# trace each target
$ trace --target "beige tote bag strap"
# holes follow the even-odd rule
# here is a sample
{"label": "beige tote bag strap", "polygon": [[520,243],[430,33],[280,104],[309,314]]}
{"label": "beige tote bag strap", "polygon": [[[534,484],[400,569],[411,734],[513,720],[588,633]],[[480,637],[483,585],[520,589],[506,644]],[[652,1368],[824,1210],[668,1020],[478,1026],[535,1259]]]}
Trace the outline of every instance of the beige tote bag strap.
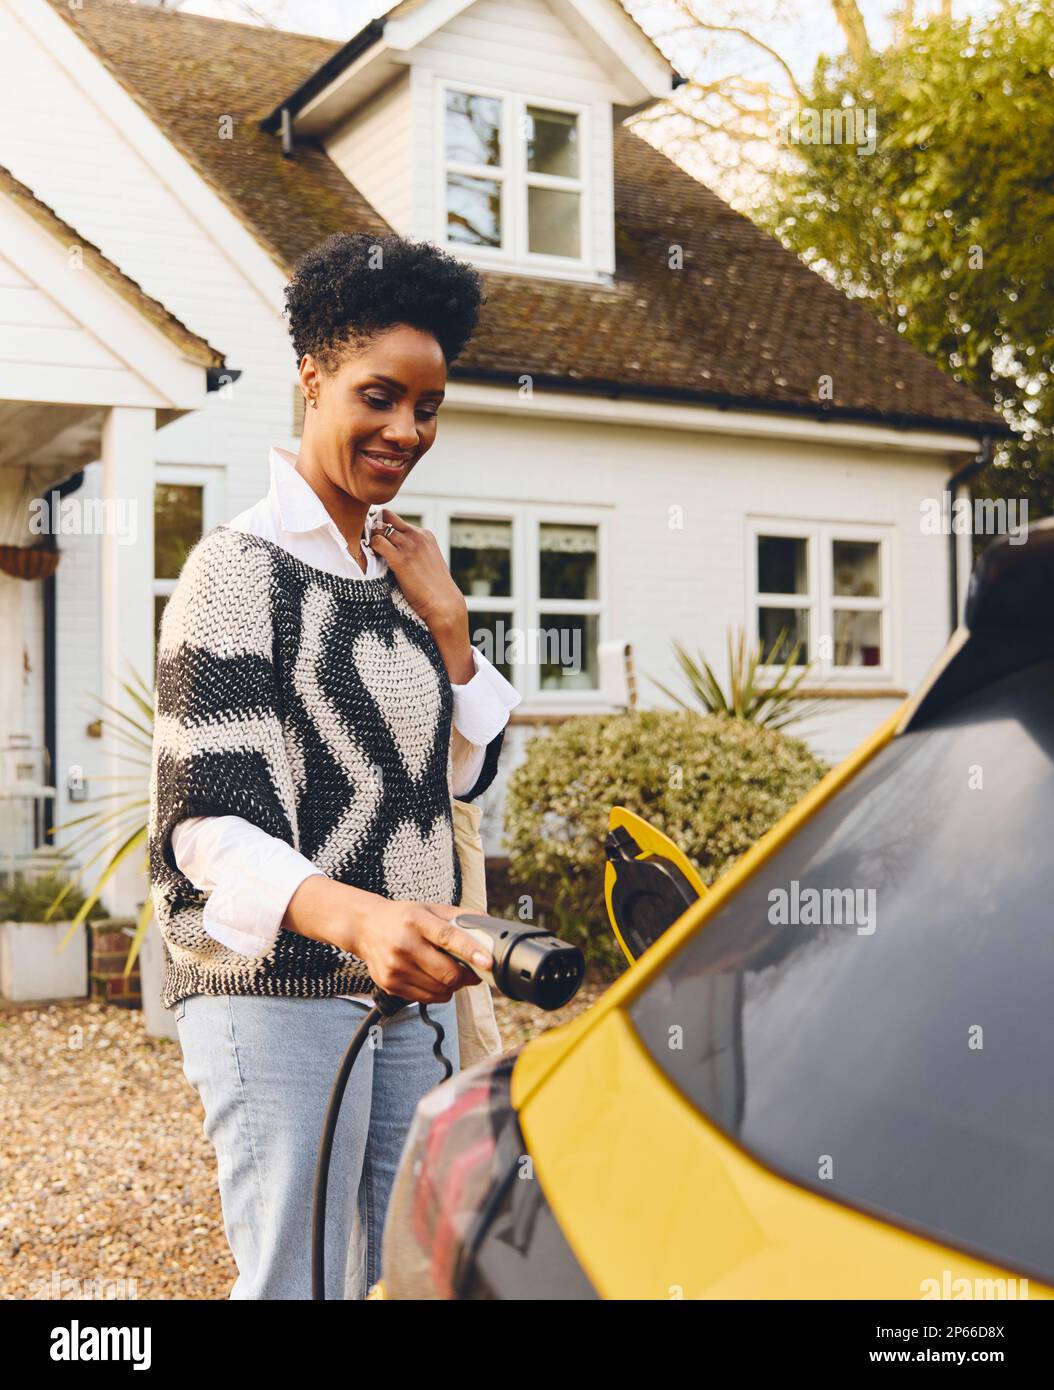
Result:
{"label": "beige tote bag strap", "polygon": [[[487,1057],[501,1053],[503,1047],[494,1012],[490,986],[484,980],[477,985],[463,988],[455,993],[459,1036],[460,1066],[464,1070]],[[484,850],[480,833],[481,809],[478,804],[464,802],[454,799],[452,803],[454,836],[462,873],[462,893],[459,905],[467,910],[486,914],[487,910]]]}

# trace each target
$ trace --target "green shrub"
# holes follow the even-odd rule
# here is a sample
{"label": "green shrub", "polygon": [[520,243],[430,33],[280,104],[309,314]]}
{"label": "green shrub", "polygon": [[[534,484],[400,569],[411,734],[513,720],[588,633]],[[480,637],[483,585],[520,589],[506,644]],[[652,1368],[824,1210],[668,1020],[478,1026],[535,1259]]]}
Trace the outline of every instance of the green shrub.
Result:
{"label": "green shrub", "polygon": [[[10,887],[0,887],[0,921],[29,922],[70,921],[85,901],[85,896],[76,886],[70,887],[63,899],[61,911],[48,918],[47,911],[52,902],[67,886],[68,881],[56,873],[32,878],[17,878]],[[108,915],[99,903],[95,903],[87,916],[93,920],[103,918]]]}
{"label": "green shrub", "polygon": [[722,716],[651,710],[623,714],[575,717],[531,739],[525,760],[508,778],[505,824],[513,898],[525,894],[547,907],[552,929],[581,946],[590,960],[614,971],[625,963],[609,926],[603,892],[604,844],[610,807],[622,804],[667,834],[688,855],[708,885],[792,807],[828,770],[803,742],[746,721]]}

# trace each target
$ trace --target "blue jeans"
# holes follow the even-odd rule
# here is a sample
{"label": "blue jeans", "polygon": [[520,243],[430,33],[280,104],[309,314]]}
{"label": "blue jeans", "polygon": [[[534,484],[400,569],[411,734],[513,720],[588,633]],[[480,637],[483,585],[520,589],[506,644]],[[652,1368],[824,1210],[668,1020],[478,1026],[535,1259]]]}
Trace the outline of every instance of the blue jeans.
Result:
{"label": "blue jeans", "polygon": [[[239,1271],[229,1298],[246,1300],[311,1299],[310,1248],[311,1206],[318,1146],[331,1088],[342,1057],[368,1006],[338,997],[314,1000],[253,996],[196,994],[177,1003],[175,1017],[187,1079],[197,1092],[205,1110],[204,1132],[216,1148],[224,1229]],[[361,1299],[381,1275],[380,1260],[384,1221],[396,1169],[418,1101],[443,1079],[443,1068],[432,1052],[435,1036],[414,1005],[386,1020],[362,1049],[351,1072],[336,1130],[329,1175],[325,1247],[327,1300]],[[443,1052],[458,1070],[456,1002],[427,1008],[445,1031]]]}

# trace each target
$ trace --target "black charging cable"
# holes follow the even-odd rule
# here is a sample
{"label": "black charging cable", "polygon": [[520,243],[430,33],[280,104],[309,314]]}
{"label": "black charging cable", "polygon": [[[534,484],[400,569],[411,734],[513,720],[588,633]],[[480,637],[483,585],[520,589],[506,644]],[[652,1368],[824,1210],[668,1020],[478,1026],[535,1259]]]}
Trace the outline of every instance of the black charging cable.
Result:
{"label": "black charging cable", "polygon": [[[453,919],[456,926],[473,938],[491,954],[494,968],[480,976],[507,998],[527,1002],[546,1011],[558,1010],[574,996],[582,981],[586,964],[581,949],[560,940],[543,928],[465,911]],[[327,1187],[331,1155],[339,1113],[350,1074],[372,1028],[407,1006],[410,1001],[390,995],[375,986],[372,995],[374,1005],[363,1019],[344,1056],[332,1088],[319,1147],[312,1205],[311,1242],[312,1300],[325,1301],[324,1256]],[[430,1017],[424,1004],[418,1005],[421,1017],[437,1035],[432,1051],[443,1067],[445,1081],[453,1075],[453,1065],[441,1050],[445,1032],[437,1020]],[[462,966],[468,963],[449,952]]]}
{"label": "black charging cable", "polygon": [[[378,988],[374,990],[375,1004],[364,1017],[345,1052],[331,1091],[318,1152],[312,1205],[311,1242],[311,1267],[312,1301],[325,1301],[325,1227],[329,1170],[335,1134],[344,1094],[354,1065],[372,1029],[407,1006],[410,1001],[389,995]],[[441,1049],[446,1034],[441,1024],[429,1015],[425,1003],[420,1003],[418,1012],[423,1020],[436,1033],[432,1052],[443,1068],[443,1081],[453,1076],[453,1065]]]}

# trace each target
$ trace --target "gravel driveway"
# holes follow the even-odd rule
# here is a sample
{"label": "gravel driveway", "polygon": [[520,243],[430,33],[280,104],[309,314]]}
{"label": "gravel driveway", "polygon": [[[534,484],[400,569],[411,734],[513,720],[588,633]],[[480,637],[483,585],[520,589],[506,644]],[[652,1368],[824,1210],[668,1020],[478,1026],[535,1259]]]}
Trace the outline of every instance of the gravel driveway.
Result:
{"label": "gravel driveway", "polygon": [[[212,1146],[203,1134],[201,1104],[184,1077],[178,1043],[146,1036],[140,1011],[85,1001],[16,1007],[0,1003],[0,1295],[3,1299],[106,1297],[150,1299],[226,1299],[237,1272],[224,1235]],[[589,982],[569,1008],[551,1016],[496,998],[496,1014],[508,1048],[588,1008],[604,986]]]}

